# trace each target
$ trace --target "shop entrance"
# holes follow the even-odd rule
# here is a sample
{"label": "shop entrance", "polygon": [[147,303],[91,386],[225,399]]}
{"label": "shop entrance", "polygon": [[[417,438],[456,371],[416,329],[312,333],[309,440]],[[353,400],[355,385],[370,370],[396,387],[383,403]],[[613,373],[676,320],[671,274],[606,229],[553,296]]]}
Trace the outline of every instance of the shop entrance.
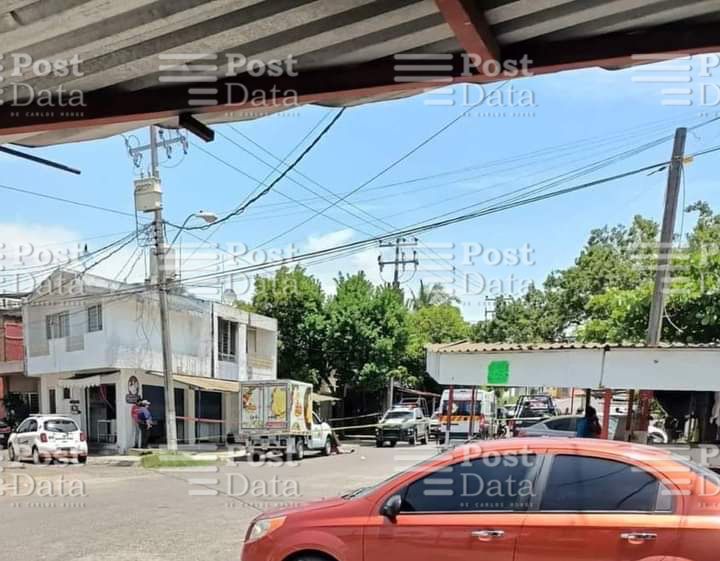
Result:
{"label": "shop entrance", "polygon": [[[163,386],[159,386],[143,384],[141,395],[143,399],[150,402],[150,410],[153,421],[153,425],[149,437],[149,445],[154,446],[166,443],[165,410],[165,392]],[[175,388],[175,403],[176,417],[181,417],[185,416],[184,389]],[[186,442],[185,429],[185,424],[184,420],[177,420],[177,437],[179,442]]]}
{"label": "shop entrance", "polygon": [[86,412],[86,424],[89,443],[97,446],[117,444],[117,422],[116,399],[116,384],[112,383],[85,388],[85,396],[87,405]]}

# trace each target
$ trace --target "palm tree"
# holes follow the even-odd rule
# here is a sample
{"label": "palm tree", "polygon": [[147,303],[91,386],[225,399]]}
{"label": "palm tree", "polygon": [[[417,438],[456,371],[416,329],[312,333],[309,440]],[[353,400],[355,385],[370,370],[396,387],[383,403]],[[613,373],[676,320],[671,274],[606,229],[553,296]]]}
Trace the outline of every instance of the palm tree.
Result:
{"label": "palm tree", "polygon": [[428,289],[421,279],[418,294],[413,293],[411,304],[412,309],[417,310],[427,306],[451,304],[460,302],[459,298],[448,293],[441,283],[435,283]]}

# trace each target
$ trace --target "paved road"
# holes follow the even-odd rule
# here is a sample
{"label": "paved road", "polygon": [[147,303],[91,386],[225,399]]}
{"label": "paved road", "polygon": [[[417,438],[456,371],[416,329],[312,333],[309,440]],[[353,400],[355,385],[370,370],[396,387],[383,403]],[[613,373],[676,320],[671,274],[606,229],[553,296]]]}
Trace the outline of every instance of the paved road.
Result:
{"label": "paved road", "polygon": [[0,512],[3,558],[16,560],[51,561],[131,561],[238,560],[240,548],[248,522],[262,510],[336,495],[345,490],[374,483],[437,452],[433,444],[427,446],[386,448],[360,446],[354,454],[328,457],[308,457],[301,464],[289,465],[270,461],[257,465],[247,462],[208,467],[201,471],[176,470],[172,471],[145,470],[141,468],[94,465],[46,466],[25,465],[18,469],[1,462]]}

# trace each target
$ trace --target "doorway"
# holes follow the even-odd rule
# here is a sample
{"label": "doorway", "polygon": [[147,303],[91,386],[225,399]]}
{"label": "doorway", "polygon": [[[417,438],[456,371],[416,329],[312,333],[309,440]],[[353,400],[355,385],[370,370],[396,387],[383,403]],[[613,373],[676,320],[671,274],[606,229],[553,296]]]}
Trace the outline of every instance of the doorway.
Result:
{"label": "doorway", "polygon": [[117,443],[117,422],[116,399],[116,385],[113,383],[85,388],[86,408],[86,421],[88,440],[89,444],[98,446],[107,445],[113,445]]}
{"label": "doorway", "polygon": [[[159,386],[143,384],[141,393],[142,398],[150,402],[150,412],[152,417],[153,423],[149,436],[149,444],[154,445],[166,444],[165,405],[165,392],[163,386]],[[175,388],[175,407],[176,417],[184,417],[185,413],[185,402],[184,389]],[[185,421],[179,418],[176,422],[177,437],[179,442],[185,442]]]}

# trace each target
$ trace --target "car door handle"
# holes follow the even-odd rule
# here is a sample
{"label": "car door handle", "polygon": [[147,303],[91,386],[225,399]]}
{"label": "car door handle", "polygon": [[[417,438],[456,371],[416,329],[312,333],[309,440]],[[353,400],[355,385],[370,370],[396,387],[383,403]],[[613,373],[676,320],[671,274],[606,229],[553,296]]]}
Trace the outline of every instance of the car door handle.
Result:
{"label": "car door handle", "polygon": [[631,543],[637,543],[653,541],[657,540],[657,534],[653,533],[635,532],[628,533],[623,533],[620,535],[621,539],[625,540]]}
{"label": "car door handle", "polygon": [[503,538],[505,536],[505,532],[502,530],[479,530],[471,532],[471,535],[481,540],[486,541]]}

